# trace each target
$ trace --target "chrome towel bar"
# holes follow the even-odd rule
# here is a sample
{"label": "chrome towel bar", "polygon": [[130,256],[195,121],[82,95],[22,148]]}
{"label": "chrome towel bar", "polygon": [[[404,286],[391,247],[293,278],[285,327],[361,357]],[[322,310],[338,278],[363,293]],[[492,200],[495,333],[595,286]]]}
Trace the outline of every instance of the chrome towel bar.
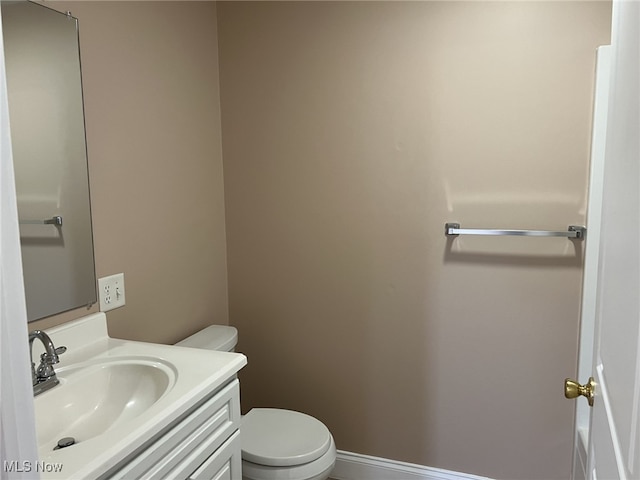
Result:
{"label": "chrome towel bar", "polygon": [[63,225],[63,221],[62,216],[55,216],[49,219],[39,220],[33,220],[19,221],[20,224],[45,225],[55,225],[56,227],[60,227]]}
{"label": "chrome towel bar", "polygon": [[481,229],[466,229],[460,228],[460,223],[445,223],[445,233],[447,236],[470,235],[501,236],[523,236],[546,237],[563,237],[579,239],[583,239],[586,234],[586,227],[582,226],[576,226],[572,225],[568,227],[567,231],[524,230]]}

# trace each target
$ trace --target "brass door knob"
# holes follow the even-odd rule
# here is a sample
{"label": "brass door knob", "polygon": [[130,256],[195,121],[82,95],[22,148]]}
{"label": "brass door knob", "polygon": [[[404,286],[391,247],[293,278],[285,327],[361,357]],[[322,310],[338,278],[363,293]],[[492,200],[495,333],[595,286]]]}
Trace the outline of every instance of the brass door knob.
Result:
{"label": "brass door knob", "polygon": [[595,381],[591,376],[588,381],[585,385],[581,385],[574,380],[567,378],[565,379],[564,388],[564,394],[566,398],[571,399],[583,396],[587,398],[589,406],[593,406],[594,400]]}

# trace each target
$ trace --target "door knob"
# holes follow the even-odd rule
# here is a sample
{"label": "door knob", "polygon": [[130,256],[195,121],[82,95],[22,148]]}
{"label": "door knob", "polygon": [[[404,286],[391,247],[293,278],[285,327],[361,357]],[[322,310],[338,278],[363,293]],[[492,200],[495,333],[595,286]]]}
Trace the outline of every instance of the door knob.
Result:
{"label": "door knob", "polygon": [[585,385],[581,385],[577,382],[569,378],[565,379],[564,388],[564,394],[566,398],[571,399],[583,396],[587,398],[589,406],[593,406],[594,400],[594,396],[595,382],[592,376]]}

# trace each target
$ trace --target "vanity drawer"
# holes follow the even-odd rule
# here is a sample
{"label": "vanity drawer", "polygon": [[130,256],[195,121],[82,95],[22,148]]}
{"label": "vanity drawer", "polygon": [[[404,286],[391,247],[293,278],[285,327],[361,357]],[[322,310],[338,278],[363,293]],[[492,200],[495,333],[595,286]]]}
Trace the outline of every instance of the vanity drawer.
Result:
{"label": "vanity drawer", "polygon": [[241,480],[242,474],[241,470],[242,466],[240,436],[240,432],[236,431],[231,437],[193,473],[189,476],[189,480]]}
{"label": "vanity drawer", "polygon": [[162,435],[128,463],[109,477],[115,479],[147,479],[186,478],[209,458],[240,426],[239,381],[235,379],[225,387]]}

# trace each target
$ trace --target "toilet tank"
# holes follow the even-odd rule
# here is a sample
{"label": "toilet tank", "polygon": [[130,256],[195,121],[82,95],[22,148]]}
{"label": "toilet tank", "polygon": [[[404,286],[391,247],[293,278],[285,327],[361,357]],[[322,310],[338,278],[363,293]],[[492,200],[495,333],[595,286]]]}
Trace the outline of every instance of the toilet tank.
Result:
{"label": "toilet tank", "polygon": [[236,327],[221,325],[211,325],[201,330],[179,342],[175,345],[180,346],[220,351],[233,352],[237,343],[238,336]]}

